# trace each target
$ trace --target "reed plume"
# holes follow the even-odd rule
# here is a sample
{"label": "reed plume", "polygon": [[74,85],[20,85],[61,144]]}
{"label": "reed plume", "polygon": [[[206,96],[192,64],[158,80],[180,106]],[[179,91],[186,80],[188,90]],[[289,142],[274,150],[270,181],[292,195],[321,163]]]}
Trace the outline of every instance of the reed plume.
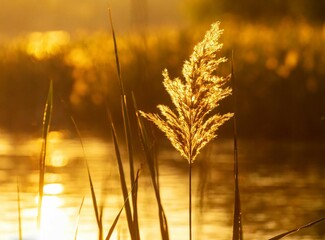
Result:
{"label": "reed plume", "polygon": [[140,112],[143,116],[157,125],[160,130],[164,132],[172,144],[189,163],[189,239],[192,240],[192,198],[191,194],[192,188],[192,165],[202,148],[209,142],[216,137],[218,128],[226,121],[234,115],[231,112],[223,115],[211,112],[219,106],[220,101],[231,94],[231,88],[224,86],[230,79],[230,75],[226,77],[221,77],[216,74],[220,63],[227,62],[225,57],[217,58],[218,53],[222,47],[219,39],[223,31],[219,27],[219,22],[212,24],[210,31],[206,32],[204,39],[195,46],[192,54],[189,59],[184,63],[182,71],[184,81],[179,78],[171,79],[166,68],[163,72],[164,79],[163,83],[167,92],[168,92],[175,107],[177,112],[172,111],[168,106],[162,105],[157,106],[161,113],[162,117],[158,114]]}
{"label": "reed plume", "polygon": [[163,83],[166,90],[169,94],[177,112],[172,111],[168,106],[162,105],[157,106],[161,113],[162,117],[158,114],[141,112],[142,116],[155,123],[162,132],[164,132],[172,144],[189,163],[192,164],[203,147],[209,142],[217,136],[216,132],[221,125],[234,115],[231,112],[223,115],[211,113],[218,106],[220,101],[231,94],[231,89],[224,86],[230,79],[230,75],[226,77],[222,77],[215,75],[220,63],[227,62],[225,57],[217,58],[218,53],[223,45],[219,43],[219,39],[223,31],[219,27],[219,22],[212,24],[210,31],[206,32],[204,39],[195,46],[192,54],[189,59],[184,63],[182,71],[184,81],[179,78],[171,79],[166,68],[163,72],[164,79]]}

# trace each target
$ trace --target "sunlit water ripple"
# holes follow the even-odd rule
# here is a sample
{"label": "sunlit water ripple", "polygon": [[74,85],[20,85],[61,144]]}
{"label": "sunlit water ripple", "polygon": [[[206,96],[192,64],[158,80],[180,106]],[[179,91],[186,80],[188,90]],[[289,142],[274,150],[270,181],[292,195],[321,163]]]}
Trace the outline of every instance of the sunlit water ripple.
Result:
{"label": "sunlit water ripple", "polygon": [[[84,138],[84,152],[79,140],[65,138],[58,133],[53,133],[49,148],[48,166],[46,170],[41,230],[37,235],[37,223],[38,161],[40,145],[40,140],[26,139],[17,142],[8,137],[0,138],[0,192],[1,215],[0,222],[0,238],[6,240],[18,239],[18,218],[17,181],[20,191],[20,200],[23,240],[45,239],[49,240],[53,239],[70,240],[74,238],[75,230],[78,225],[78,240],[97,239],[97,228],[84,159],[84,155],[88,161],[98,200],[104,204],[104,228],[106,234],[123,203],[114,149],[112,144],[96,138]],[[239,143],[240,183],[243,214],[244,235],[245,239],[267,239],[287,230],[297,227],[325,215],[324,201],[325,195],[324,164],[325,148],[323,143],[312,144],[245,141]],[[230,240],[232,235],[233,191],[233,157],[232,142],[218,140],[204,151],[193,166],[193,239],[207,239]],[[161,196],[168,222],[171,239],[178,240],[188,239],[188,183],[187,162],[167,145],[158,149]],[[148,170],[144,164],[140,174],[138,202],[141,239],[159,239],[160,234],[157,213],[157,206]],[[321,223],[311,228],[304,230],[288,239],[309,239],[318,240],[325,238],[325,224]],[[123,212],[113,235],[112,239],[129,239],[126,217]],[[141,153],[136,153],[136,168],[140,167],[144,159]],[[128,173],[127,154],[123,153],[125,172]],[[78,213],[83,197],[85,198],[78,221]]]}

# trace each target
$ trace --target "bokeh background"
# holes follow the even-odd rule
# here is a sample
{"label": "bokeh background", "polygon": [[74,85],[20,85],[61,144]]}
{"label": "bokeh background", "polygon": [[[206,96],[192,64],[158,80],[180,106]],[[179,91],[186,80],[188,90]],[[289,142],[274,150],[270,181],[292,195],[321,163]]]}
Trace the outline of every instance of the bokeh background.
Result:
{"label": "bokeh background", "polygon": [[[108,7],[111,8],[118,43],[122,74],[128,93],[134,92],[140,108],[149,111],[156,111],[155,106],[159,103],[171,103],[163,88],[161,72],[164,68],[168,69],[172,77],[180,76],[183,62],[190,54],[194,45],[201,39],[211,23],[219,20],[224,31],[222,39],[224,46],[220,54],[231,60],[233,52],[233,58],[238,92],[238,126],[239,136],[244,138],[291,139],[325,139],[325,13],[325,2],[316,0],[272,0],[260,2],[249,0],[242,1],[183,0],[176,1],[168,0],[130,0],[64,1],[60,0],[32,1],[17,0],[2,2],[0,12],[0,127],[12,133],[28,132],[38,134],[41,128],[42,112],[50,80],[54,82],[55,100],[53,128],[69,128],[70,115],[74,116],[81,129],[99,135],[107,124],[106,109],[107,105],[119,123],[120,115],[120,94],[117,80],[113,46],[108,17]],[[226,76],[231,72],[231,65],[229,61],[219,69],[218,74]],[[232,99],[222,103],[221,111],[233,111]],[[221,130],[221,134],[232,136],[232,129],[226,127]]]}

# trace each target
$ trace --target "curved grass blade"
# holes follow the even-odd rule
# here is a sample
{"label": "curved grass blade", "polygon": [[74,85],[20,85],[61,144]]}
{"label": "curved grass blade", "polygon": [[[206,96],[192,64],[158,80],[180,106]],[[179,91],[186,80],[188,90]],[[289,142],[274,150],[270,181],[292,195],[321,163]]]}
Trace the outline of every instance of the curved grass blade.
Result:
{"label": "curved grass blade", "polygon": [[93,184],[89,168],[88,163],[86,160],[87,173],[88,175],[88,181],[89,179],[91,193],[93,205],[96,219],[99,232],[99,240],[102,240],[102,219],[100,214],[98,210],[99,209],[98,207],[97,200]]}
{"label": "curved grass blade", "polygon": [[158,206],[158,216],[159,216],[161,236],[163,240],[169,240],[169,235],[168,224],[167,220],[162,204],[160,195],[158,174],[158,165],[155,156],[154,149],[147,133],[146,129],[139,112],[134,94],[132,93],[133,102],[136,115],[139,132],[141,142],[143,146],[146,158],[147,164],[148,165],[151,178]]}
{"label": "curved grass blade", "polygon": [[[106,236],[105,240],[109,240],[115,228],[121,214],[125,206],[126,202],[127,201],[125,201],[122,207],[116,217],[110,229],[109,230],[107,237]],[[136,187],[137,189],[139,174],[140,176],[140,168],[137,172],[136,178],[135,179],[135,183],[134,181],[133,186],[131,190],[131,192],[130,194],[129,192],[128,199],[131,193],[132,194],[132,192],[133,192]]]}
{"label": "curved grass blade", "polygon": [[[117,73],[120,85],[122,101],[121,101],[123,117],[124,129],[126,139],[128,156],[130,168],[130,177],[131,185],[134,181],[135,183],[134,169],[133,150],[132,141],[131,126],[128,111],[126,98],[125,91],[122,79],[118,51],[117,43],[112,18],[112,14],[109,8],[109,20],[111,28],[114,45],[114,49],[116,64]],[[132,223],[136,239],[140,239],[139,229],[138,222],[137,199],[137,190],[136,188],[132,195],[133,216]]]}
{"label": "curved grass blade", "polygon": [[41,214],[43,195],[44,180],[45,170],[46,155],[47,149],[47,143],[51,120],[53,105],[53,84],[51,80],[47,99],[45,106],[43,118],[42,142],[42,146],[39,163],[39,192],[38,209],[38,213],[37,222],[38,228],[40,228],[41,220]]}
{"label": "curved grass blade", "polygon": [[84,145],[82,139],[81,134],[77,125],[73,117],[71,115],[70,118],[73,124],[79,139],[82,149],[84,157],[87,173],[88,179],[90,186],[91,193],[93,206],[97,224],[99,232],[99,240],[102,240],[103,233],[102,216],[102,209],[99,213],[98,207],[97,200],[93,184],[92,178],[90,172],[88,161],[85,154]]}
{"label": "curved grass blade", "polygon": [[[126,98],[125,94],[123,97],[122,95],[122,106],[124,129],[125,134],[126,138],[126,143],[128,155],[130,170],[130,179],[132,185],[135,181],[134,170],[133,148],[132,140],[131,127],[127,104]],[[133,216],[133,222],[135,233],[137,237],[137,239],[140,239],[139,232],[138,220],[137,201],[137,192],[138,194],[137,187],[132,192],[132,196]]]}
{"label": "curved grass blade", "polygon": [[125,94],[125,92],[123,82],[121,76],[121,71],[119,59],[117,43],[116,39],[115,32],[113,24],[111,11],[109,7],[108,12],[109,10],[109,20],[111,28],[113,40],[114,45],[114,49],[116,64],[117,71],[119,83],[120,83],[121,95],[124,96]]}
{"label": "curved grass blade", "polygon": [[309,223],[300,227],[286,232],[278,235],[274,237],[269,239],[270,240],[278,240],[283,238],[287,236],[295,233],[305,228],[308,228],[314,225],[315,224],[320,223],[320,222],[325,220],[325,217],[319,219]]}
{"label": "curved grass blade", "polygon": [[243,238],[242,220],[241,211],[240,194],[239,187],[239,183],[238,154],[237,133],[237,124],[236,120],[237,112],[236,105],[237,107],[237,97],[236,86],[233,63],[234,61],[232,55],[231,70],[231,76],[233,92],[234,106],[233,126],[234,134],[234,169],[235,191],[234,211],[233,224],[233,240],[242,240]]}
{"label": "curved grass blade", "polygon": [[74,240],[77,240],[78,229],[79,227],[79,223],[81,212],[81,211],[84,201],[85,196],[84,198],[83,196],[79,209],[76,223],[76,227],[75,231]]}
{"label": "curved grass blade", "polygon": [[133,222],[132,213],[130,203],[128,197],[128,192],[123,165],[122,162],[121,156],[117,139],[116,131],[113,123],[111,120],[111,128],[113,139],[116,157],[117,159],[119,172],[120,178],[121,187],[125,203],[125,207],[127,219],[130,235],[133,240],[137,239],[136,233],[134,229]]}

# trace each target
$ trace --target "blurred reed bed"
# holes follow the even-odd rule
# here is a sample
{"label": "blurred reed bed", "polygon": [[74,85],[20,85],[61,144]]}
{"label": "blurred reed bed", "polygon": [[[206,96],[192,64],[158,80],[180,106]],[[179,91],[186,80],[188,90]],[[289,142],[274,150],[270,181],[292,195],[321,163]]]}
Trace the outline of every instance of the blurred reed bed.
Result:
{"label": "blurred reed bed", "polygon": [[[220,26],[226,30],[222,38],[225,55],[229,56],[233,50],[238,80],[238,97],[242,105],[238,112],[240,129],[243,136],[249,136],[253,133],[271,137],[285,137],[320,138],[325,132],[321,117],[324,113],[321,104],[325,99],[324,67],[325,63],[325,26],[311,25],[305,22],[284,22],[275,26],[270,26],[240,22],[224,21]],[[54,32],[34,33],[0,45],[0,80],[1,126],[13,130],[21,128],[20,118],[27,122],[40,113],[42,94],[47,91],[46,80],[50,77],[62,97],[71,104],[72,108],[85,123],[91,123],[95,130],[102,129],[101,125],[88,116],[98,116],[102,114],[103,99],[107,99],[113,115],[118,112],[120,105],[112,39],[107,33],[100,32],[74,37],[60,31]],[[117,34],[120,61],[126,93],[133,90],[139,104],[145,106],[145,110],[152,111],[159,102],[169,103],[169,99],[162,86],[160,73],[166,67],[172,76],[180,75],[182,64],[207,28],[203,27],[192,29],[163,29],[149,31],[144,34],[129,33]],[[229,72],[230,66],[226,64],[220,69],[221,74]],[[15,93],[17,97],[15,101],[6,100]],[[21,111],[8,111],[19,108],[24,103],[25,108]],[[272,122],[272,126],[259,124],[261,121]],[[31,96],[30,91],[38,93]],[[227,109],[231,103],[225,103]]]}

